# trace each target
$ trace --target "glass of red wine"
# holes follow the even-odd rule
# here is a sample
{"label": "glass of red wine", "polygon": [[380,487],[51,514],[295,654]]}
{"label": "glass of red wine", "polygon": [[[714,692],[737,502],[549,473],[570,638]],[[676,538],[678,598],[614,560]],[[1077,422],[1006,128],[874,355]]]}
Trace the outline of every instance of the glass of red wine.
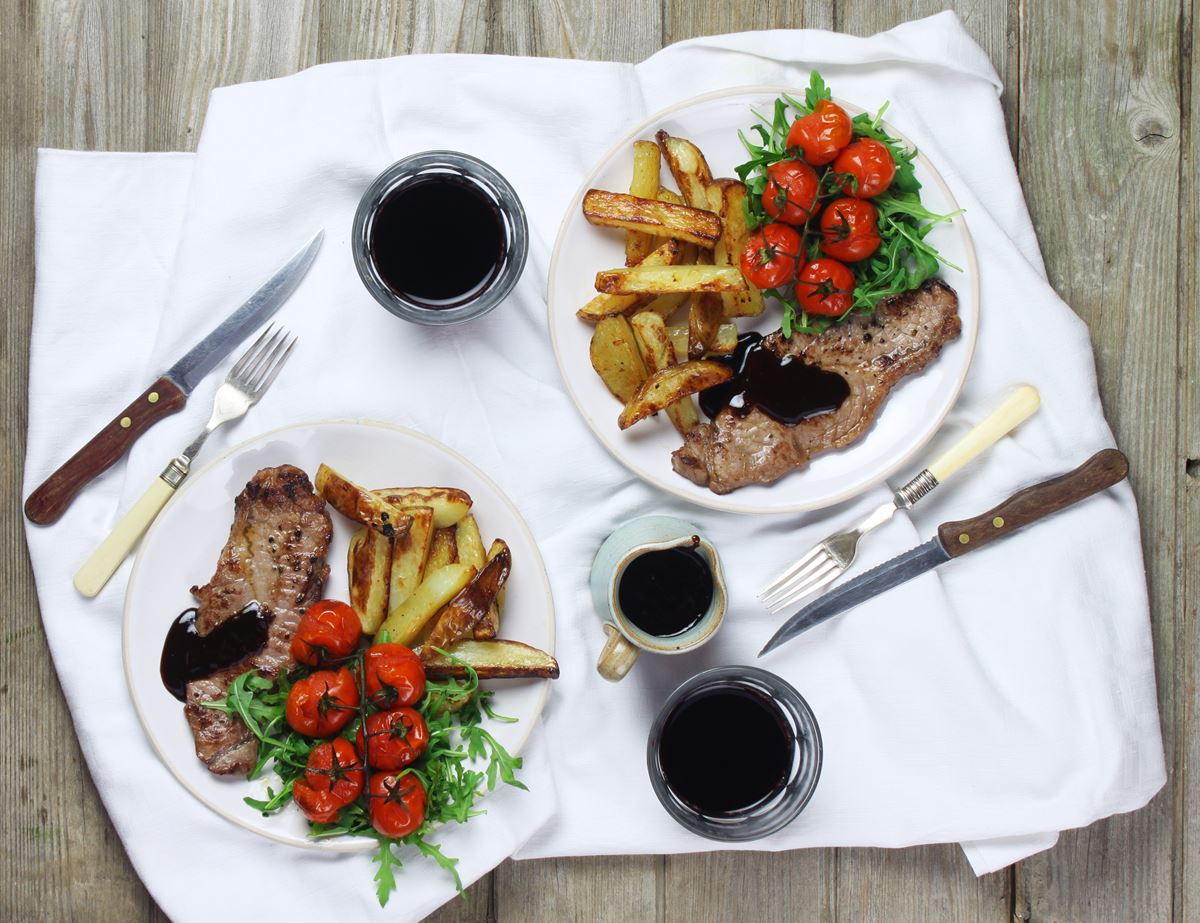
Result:
{"label": "glass of red wine", "polygon": [[668,813],[685,828],[708,839],[744,842],[768,836],[790,823],[806,807],[816,787],[822,766],[822,742],[816,719],[806,701],[790,684],[774,674],[752,666],[725,666],[701,672],[680,685],[665,701],[652,727],[647,748],[648,769],[654,792]]}
{"label": "glass of red wine", "polygon": [[352,245],[355,266],[366,288],[379,303],[396,316],[423,325],[447,325],[465,322],[490,312],[509,294],[523,272],[528,250],[528,228],[524,209],[512,185],[491,166],[467,154],[450,151],[429,151],[404,158],[382,172],[364,193],[353,220]]}

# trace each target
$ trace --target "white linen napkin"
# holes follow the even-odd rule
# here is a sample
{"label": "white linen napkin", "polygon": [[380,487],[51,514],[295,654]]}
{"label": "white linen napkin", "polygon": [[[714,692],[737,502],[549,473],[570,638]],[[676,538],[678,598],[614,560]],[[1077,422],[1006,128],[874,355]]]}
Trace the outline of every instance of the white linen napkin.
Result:
{"label": "white linen napkin", "polygon": [[[941,14],[868,39],[801,30],[702,38],[668,48],[639,65],[475,56],[420,56],[319,66],[292,77],[214,91],[197,156],[41,153],[37,193],[37,263],[26,494],[315,230],[327,229],[323,252],[278,318],[300,335],[300,349],[247,420],[214,435],[204,457],[277,425],[328,418],[377,418],[408,425],[445,442],[487,470],[521,508],[543,550],[558,609],[557,654],[563,668],[525,757],[530,792],[489,795],[488,815],[442,837],[470,882],[503,858],[729,848],[685,833],[657,806],[645,773],[645,735],[661,701],[686,676],[717,663],[749,662],[777,624],[753,598],[758,587],[806,547],[885,498],[885,488],[818,515],[755,518],[700,510],[658,493],[627,472],[593,438],[566,395],[546,336],[544,290],[553,236],[580,180],[616,137],[660,107],[709,89],[766,82],[802,86],[817,66],[840,95],[871,108],[891,99],[890,116],[939,167],[967,214],[982,266],[982,323],[973,365],[961,397],[927,455],[931,457],[992,408],[1015,382],[1034,383],[1044,396],[1041,413],[910,515],[899,515],[864,544],[858,572],[930,537],[938,521],[978,514],[1022,485],[1068,470],[1112,440],[1098,399],[1087,329],[1048,287],[1006,141],[995,72],[952,14]],[[1136,507],[1124,484],[989,549],[950,564],[813,631],[763,663],[795,685],[813,706],[825,740],[825,768],[811,805],[789,828],[746,849],[961,842],[979,874],[1051,845],[1058,831],[1143,805],[1165,781]],[[264,841],[211,814],[177,785],[147,747],[120,676],[119,623],[128,563],[95,601],[79,598],[69,582],[75,568],[205,418],[220,374],[212,374],[181,413],[152,428],[124,461],[85,491],[62,524],[27,531],[48,639],[91,771],[131,859],[155,898],[176,921],[208,914],[191,900],[194,870],[167,844],[184,842],[221,865],[204,901],[312,913],[325,906],[380,919],[364,858],[321,856]],[[358,196],[381,169],[408,153],[447,146],[481,155],[511,180],[530,214],[529,268],[508,303],[470,326],[437,331],[403,324],[380,309],[357,281],[348,243]],[[719,546],[731,589],[730,615],[716,641],[690,656],[643,659],[623,683],[610,687],[593,670],[604,636],[585,587],[592,556],[611,528],[649,510],[691,519]],[[413,860],[385,914],[415,920],[452,895],[442,876]]]}

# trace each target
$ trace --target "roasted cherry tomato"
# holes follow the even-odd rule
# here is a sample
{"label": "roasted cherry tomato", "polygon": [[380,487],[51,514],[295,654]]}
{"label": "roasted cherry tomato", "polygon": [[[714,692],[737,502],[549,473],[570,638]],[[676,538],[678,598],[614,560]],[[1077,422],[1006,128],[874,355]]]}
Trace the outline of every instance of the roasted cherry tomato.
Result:
{"label": "roasted cherry tomato", "polygon": [[802,248],[801,236],[796,230],[786,224],[772,223],[763,227],[749,238],[740,260],[741,271],[752,284],[761,289],[778,288],[791,282],[795,275]]}
{"label": "roasted cherry tomato", "polygon": [[817,167],[830,163],[852,141],[852,122],[844,109],[830,100],[821,100],[816,105],[813,112],[797,119],[789,131],[786,144],[789,148],[799,148],[803,153],[806,162]]}
{"label": "roasted cherry tomato", "polygon": [[345,806],[356,799],[365,785],[363,764],[353,744],[344,738],[338,737],[319,743],[309,754],[304,781],[316,792],[329,792],[340,805]]}
{"label": "roasted cherry tomato", "polygon": [[896,169],[893,157],[885,145],[873,139],[862,138],[849,145],[835,159],[833,169],[836,173],[845,174],[852,178],[853,182],[847,181],[842,187],[848,195],[861,199],[871,198],[886,190],[894,178]]}
{"label": "roasted cherry tomato", "polygon": [[294,802],[308,820],[319,823],[332,823],[336,821],[340,810],[346,805],[337,799],[331,791],[318,790],[314,788],[303,778],[298,778],[293,782],[292,794]]}
{"label": "roasted cherry tomato", "polygon": [[827,258],[821,258],[806,264],[799,273],[795,287],[796,296],[802,308],[810,314],[837,316],[844,314],[851,306],[855,280],[852,271],[840,262]]}
{"label": "roasted cherry tomato", "polygon": [[800,225],[807,221],[814,209],[819,189],[819,181],[814,170],[802,161],[779,161],[767,168],[767,182],[762,195],[762,203],[765,210],[772,218],[789,224]]}
{"label": "roasted cherry tomato", "polygon": [[834,201],[827,206],[821,216],[820,225],[822,237],[821,248],[828,255],[842,261],[851,262],[863,260],[875,252],[880,245],[877,208],[868,201],[854,198],[843,198]]}
{"label": "roasted cherry tomato", "polygon": [[412,708],[399,707],[392,710],[371,714],[366,721],[366,750],[364,751],[364,736],[361,727],[358,733],[357,741],[359,752],[365,752],[371,769],[388,770],[398,770],[410,765],[424,752],[429,736],[427,724],[421,715]]}
{"label": "roasted cherry tomato", "polygon": [[368,796],[371,821],[375,830],[384,836],[402,838],[418,830],[424,822],[426,801],[426,791],[420,779],[412,773],[381,772],[370,776]]}
{"label": "roasted cherry tomato", "polygon": [[385,643],[374,645],[365,652],[363,663],[366,694],[369,700],[381,708],[388,709],[398,706],[413,706],[423,697],[425,688],[425,673],[419,658],[408,648],[399,644]]}
{"label": "roasted cherry tomato", "polygon": [[342,602],[331,600],[323,600],[312,604],[306,611],[299,624],[291,642],[291,655],[296,661],[313,666],[345,658],[356,649],[362,634],[360,621],[353,608]]}
{"label": "roasted cherry tomato", "polygon": [[349,669],[343,668],[336,670],[321,670],[297,681],[290,690],[286,704],[285,712],[288,723],[297,732],[313,737],[328,737],[340,730],[356,714],[360,699],[355,678]]}

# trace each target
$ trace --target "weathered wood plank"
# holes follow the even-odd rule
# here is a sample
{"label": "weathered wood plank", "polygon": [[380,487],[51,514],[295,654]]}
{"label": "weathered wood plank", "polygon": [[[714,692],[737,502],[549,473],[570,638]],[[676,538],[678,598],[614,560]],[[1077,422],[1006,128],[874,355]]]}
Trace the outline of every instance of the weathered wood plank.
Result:
{"label": "weathered wood plank", "polygon": [[667,923],[688,923],[701,920],[738,920],[787,923],[830,923],[841,918],[837,914],[836,850],[819,849],[774,853],[752,852],[723,852],[665,857],[665,878],[663,892],[663,920]]}
{"label": "weathered wood plank", "polygon": [[670,41],[663,33],[662,14],[658,4],[631,0],[606,0],[599,2],[584,0],[559,0],[535,5],[519,0],[493,0],[489,4],[489,18],[486,50],[492,53],[633,62],[642,60]]}
{"label": "weathered wood plank", "polygon": [[146,150],[192,150],[198,141],[210,91],[215,87],[287,75],[317,62],[318,0],[275,0],[264,4],[251,0],[214,0],[203,3],[150,3],[147,24],[149,40],[146,58],[149,80],[146,98]]}
{"label": "weathered wood plank", "polygon": [[572,921],[610,920],[625,923],[651,923],[659,918],[659,896],[663,861],[661,857],[587,857],[503,863],[494,873],[498,923],[562,923]]}
{"label": "weathered wood plank", "polygon": [[407,0],[401,3],[363,3],[358,0],[321,0],[319,58],[322,62],[384,57],[405,54],[464,52],[478,53],[487,50],[487,5],[481,0]]}
{"label": "weathered wood plank", "polygon": [[1176,608],[1176,672],[1171,685],[1177,691],[1175,792],[1175,863],[1173,919],[1182,921],[1200,918],[1200,269],[1196,266],[1200,247],[1200,121],[1197,117],[1197,93],[1200,89],[1200,58],[1196,57],[1195,31],[1200,20],[1200,2],[1182,3],[1180,34],[1184,39],[1180,76],[1181,177],[1178,254],[1178,298],[1180,335],[1177,340],[1180,393],[1178,448],[1175,475],[1181,482],[1177,492],[1179,537],[1176,547],[1175,571],[1178,576],[1179,603]]}
{"label": "weathered wood plank", "polygon": [[834,0],[795,0],[766,4],[713,4],[695,3],[688,0],[666,0],[663,21],[663,45],[699,36],[758,30],[808,28],[833,30],[836,16]]}
{"label": "weathered wood plank", "polygon": [[[1131,481],[1139,500],[1151,599],[1159,693],[1168,765],[1179,764],[1179,737],[1173,727],[1182,707],[1175,662],[1196,645],[1195,624],[1186,620],[1180,557],[1182,534],[1183,447],[1180,440],[1180,375],[1175,346],[1181,333],[1178,262],[1195,260],[1195,251],[1181,252],[1179,239],[1180,13],[1177,3],[1112,0],[1102,6],[1027,0],[1022,4],[1019,168],[1053,285],[1089,325],[1095,346],[1101,394],[1119,443],[1131,460]],[[1173,795],[1170,785],[1147,809],[1063,835],[1056,848],[1021,864],[1017,871],[1016,915],[1039,921],[1167,920],[1172,913]]]}
{"label": "weathered wood plank", "polygon": [[[0,466],[6,496],[20,498],[25,441],[28,342],[33,290],[33,179],[37,145],[134,150],[145,146],[144,3],[60,2],[5,4],[0,9],[0,62],[4,99],[3,203],[0,207],[0,237],[10,258],[3,280],[5,319]],[[134,874],[91,783],[46,649],[31,572],[25,553],[20,503],[8,502],[0,512],[0,533],[8,550],[0,569],[0,705],[6,717],[7,742],[0,755],[8,819],[0,834],[0,917],[15,920],[87,918],[100,908],[113,918],[156,919],[156,909]]]}

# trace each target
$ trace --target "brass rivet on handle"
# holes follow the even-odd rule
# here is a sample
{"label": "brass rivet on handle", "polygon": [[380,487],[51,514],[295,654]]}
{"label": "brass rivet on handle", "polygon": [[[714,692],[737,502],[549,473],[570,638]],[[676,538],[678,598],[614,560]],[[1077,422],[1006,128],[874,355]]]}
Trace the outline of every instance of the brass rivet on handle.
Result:
{"label": "brass rivet on handle", "polygon": [[148,402],[152,404],[157,403],[160,397],[159,393],[156,391],[152,391],[147,395]]}
{"label": "brass rivet on handle", "polygon": [[993,526],[996,528],[1002,528],[1005,523],[1004,517],[996,516],[992,521]]}
{"label": "brass rivet on handle", "polygon": [[962,544],[968,544],[970,540],[970,536],[966,533],[961,533],[958,537],[958,541]]}
{"label": "brass rivet on handle", "polygon": [[130,417],[126,416],[122,417],[119,423],[122,428],[128,428],[132,426],[132,421]]}

